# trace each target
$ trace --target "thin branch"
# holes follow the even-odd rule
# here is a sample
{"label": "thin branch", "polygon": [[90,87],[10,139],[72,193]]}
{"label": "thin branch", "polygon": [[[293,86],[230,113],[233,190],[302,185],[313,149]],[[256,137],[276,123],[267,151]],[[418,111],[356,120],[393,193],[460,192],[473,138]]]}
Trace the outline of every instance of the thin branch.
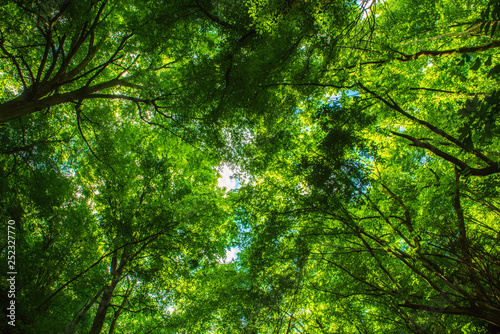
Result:
{"label": "thin branch", "polygon": [[119,305],[111,304],[110,306],[114,308],[117,308],[121,310],[124,310],[131,313],[137,313],[141,312],[145,310],[147,310],[151,312],[153,312],[157,311],[149,307],[143,307],[142,309],[136,310],[132,310],[125,307],[121,305]]}
{"label": "thin branch", "polygon": [[90,309],[97,301],[101,294],[105,291],[106,287],[102,287],[96,294],[88,303],[85,307],[75,319],[72,323],[70,329],[68,330],[68,334],[74,333],[78,324],[83,318],[85,315]]}
{"label": "thin branch", "polygon": [[20,66],[16,59],[17,58],[8,51],[7,50],[4,45],[5,39],[2,37],[0,41],[0,47],[2,50],[8,57],[12,62],[16,68],[19,76],[23,85],[24,89],[26,90],[28,87],[26,83],[25,79]]}
{"label": "thin branch", "polygon": [[223,27],[233,30],[238,30],[237,27],[224,21],[208,12],[200,3],[198,0],[195,0],[196,6],[204,15],[214,22],[218,24]]}
{"label": "thin branch", "polygon": [[478,46],[467,47],[463,47],[455,49],[444,50],[440,51],[432,50],[423,50],[411,55],[406,55],[402,57],[395,59],[405,62],[415,60],[421,57],[428,56],[440,56],[458,54],[481,52],[500,47],[500,40],[495,40],[490,43]]}
{"label": "thin branch", "polygon": [[462,31],[451,33],[442,34],[437,36],[430,37],[426,39],[409,42],[402,43],[402,45],[408,45],[425,42],[450,37],[455,37],[471,33],[479,29],[482,23],[478,23],[464,31]]}
{"label": "thin branch", "polygon": [[497,163],[493,163],[493,164],[487,167],[483,168],[473,168],[469,166],[461,160],[447,153],[442,151],[436,147],[430,144],[421,141],[415,138],[408,135],[395,132],[391,130],[391,134],[407,139],[412,141],[412,146],[418,147],[426,149],[430,151],[436,155],[452,163],[456,166],[460,167],[461,171],[465,173],[470,173],[470,175],[479,176],[485,176],[493,174],[500,172],[500,169]]}
{"label": "thin branch", "polygon": [[36,308],[36,311],[40,311],[42,307],[46,304],[53,298],[61,291],[69,285],[78,279],[93,268],[98,265],[101,261],[107,257],[116,253],[120,250],[126,247],[137,244],[141,243],[150,239],[155,238],[165,233],[163,230],[161,231],[143,238],[139,240],[128,242],[103,255],[96,261],[90,266],[78,274],[73,278],[62,285],[57,289],[46,299]]}
{"label": "thin branch", "polygon": [[95,152],[93,150],[86,138],[83,132],[81,125],[81,107],[82,101],[78,101],[75,107],[76,111],[78,129],[84,141],[92,154],[95,158],[103,164],[110,168],[113,172],[114,174],[118,175],[112,166],[111,166],[99,158]]}
{"label": "thin branch", "polygon": [[4,151],[0,153],[6,155],[14,154],[20,152],[29,151],[29,150],[34,148],[41,144],[45,144],[56,143],[65,142],[65,140],[41,140],[43,141],[38,141],[31,144],[20,147],[11,148],[11,149]]}
{"label": "thin branch", "polygon": [[[441,129],[425,121],[419,119],[405,111],[387,94],[388,100],[379,95],[373,91],[369,89],[360,82],[358,82],[359,86],[364,90],[392,109],[396,111],[405,117],[427,128],[436,134],[444,138],[466,151],[471,151],[465,144],[447,133]],[[483,154],[480,150],[472,149],[472,153],[480,159],[484,161],[489,165],[496,165],[496,162],[495,162]]]}
{"label": "thin branch", "polygon": [[448,94],[467,95],[467,96],[486,95],[486,93],[479,92],[475,93],[460,92],[444,90],[440,89],[436,89],[423,87],[410,87],[409,90],[415,90],[413,91],[422,90],[434,92]]}

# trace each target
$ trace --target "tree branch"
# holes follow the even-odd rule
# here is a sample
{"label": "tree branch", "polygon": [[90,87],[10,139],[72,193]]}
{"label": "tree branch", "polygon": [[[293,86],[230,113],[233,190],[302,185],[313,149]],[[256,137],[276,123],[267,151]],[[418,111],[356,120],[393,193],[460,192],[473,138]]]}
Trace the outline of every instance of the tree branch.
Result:
{"label": "tree branch", "polygon": [[413,146],[423,148],[428,150],[432,152],[436,155],[454,164],[455,166],[460,167],[461,171],[468,174],[476,176],[485,176],[497,173],[499,173],[500,171],[499,165],[496,163],[487,167],[478,169],[470,167],[466,163],[459,159],[449,154],[442,151],[436,147],[430,144],[421,141],[415,138],[408,135],[395,132],[391,130],[391,134],[407,139],[411,141]]}
{"label": "tree branch", "polygon": [[459,147],[465,151],[473,153],[477,157],[485,162],[490,166],[498,164],[483,154],[480,150],[476,149],[472,149],[472,151],[462,142],[447,133],[446,132],[427,122],[419,119],[405,111],[388,95],[389,101],[366,87],[360,82],[357,82],[361,88],[392,109],[396,111],[405,117],[427,128],[436,134],[446,139]]}
{"label": "tree branch", "polygon": [[104,259],[109,256],[114,254],[120,250],[126,247],[137,244],[141,243],[148,240],[148,239],[155,238],[165,233],[163,230],[161,231],[143,238],[139,240],[128,242],[103,255],[96,261],[92,265],[88,267],[73,278],[65,283],[57,289],[37,307],[36,310],[37,312],[41,310],[44,305],[46,304],[60,292],[69,285],[78,279],[82,276],[100,263]]}

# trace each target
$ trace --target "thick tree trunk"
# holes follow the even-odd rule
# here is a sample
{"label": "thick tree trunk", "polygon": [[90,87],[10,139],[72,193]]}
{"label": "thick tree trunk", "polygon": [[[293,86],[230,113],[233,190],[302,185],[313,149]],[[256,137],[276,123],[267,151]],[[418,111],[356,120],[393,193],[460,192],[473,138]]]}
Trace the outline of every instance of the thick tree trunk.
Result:
{"label": "thick tree trunk", "polygon": [[102,297],[93,322],[92,327],[89,334],[100,334],[106,318],[107,312],[110,306],[114,291],[116,287],[120,280],[122,274],[123,268],[126,263],[125,256],[122,257],[122,260],[118,266],[118,260],[116,254],[114,254],[111,263],[110,273],[112,277],[110,285],[106,287],[105,291],[103,292]]}
{"label": "thick tree trunk", "polygon": [[107,312],[111,304],[111,300],[113,296],[114,289],[115,289],[119,281],[119,277],[114,277],[110,285],[106,289],[103,294],[97,311],[95,316],[93,324],[89,334],[100,334],[106,317]]}
{"label": "thick tree trunk", "polygon": [[[6,102],[0,105],[0,123],[3,123],[7,121],[55,106],[69,102],[94,98],[102,98],[103,95],[92,96],[92,94],[101,90],[117,86],[132,86],[121,79],[115,79],[101,83],[88,87],[84,87],[68,92],[60,94],[55,94],[38,99],[34,98],[34,99],[27,98],[26,93],[25,93],[14,99]],[[110,96],[112,99],[114,96]]]}
{"label": "thick tree trunk", "polygon": [[95,296],[82,311],[75,320],[72,324],[70,329],[68,330],[67,334],[71,334],[75,332],[77,326],[82,319],[89,310],[94,304],[102,293],[104,292],[105,288],[103,288],[99,290]]}

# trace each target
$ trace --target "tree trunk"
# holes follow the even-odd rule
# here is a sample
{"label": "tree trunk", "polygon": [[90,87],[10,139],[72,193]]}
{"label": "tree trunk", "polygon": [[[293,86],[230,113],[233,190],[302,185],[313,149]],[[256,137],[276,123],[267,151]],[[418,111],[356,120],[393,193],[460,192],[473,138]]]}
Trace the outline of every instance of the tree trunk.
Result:
{"label": "tree trunk", "polygon": [[92,327],[89,334],[100,334],[106,317],[107,312],[110,306],[114,291],[116,287],[119,282],[125,265],[127,261],[125,256],[123,256],[118,267],[118,261],[116,253],[115,253],[111,261],[110,273],[112,277],[110,285],[106,287],[105,291],[104,291],[96,313]]}
{"label": "tree trunk", "polygon": [[95,296],[88,304],[78,316],[72,324],[70,329],[68,330],[67,334],[71,334],[74,333],[78,324],[88,311],[94,304],[105,289],[106,288],[101,288]]}
{"label": "tree trunk", "polygon": [[112,320],[108,334],[113,334],[114,330],[116,326],[117,320],[121,314],[123,309],[122,309],[126,304],[128,300],[128,297],[132,291],[133,290],[129,290],[123,299],[123,300],[120,306],[121,307],[116,310],[115,309],[113,320]]}
{"label": "tree trunk", "polygon": [[119,281],[119,277],[113,277],[112,281],[110,285],[106,287],[106,289],[103,294],[97,311],[89,334],[100,334],[105,320],[108,309],[111,304],[111,300],[113,296],[114,289],[115,289]]}
{"label": "tree trunk", "polygon": [[59,94],[55,94],[38,99],[28,99],[26,93],[24,93],[16,98],[0,105],[0,124],[10,120],[52,107],[58,105],[75,101],[93,98],[92,94],[104,89],[119,86],[131,86],[125,80],[119,79],[114,79],[109,81],[101,83],[88,87],[84,87],[68,92]]}

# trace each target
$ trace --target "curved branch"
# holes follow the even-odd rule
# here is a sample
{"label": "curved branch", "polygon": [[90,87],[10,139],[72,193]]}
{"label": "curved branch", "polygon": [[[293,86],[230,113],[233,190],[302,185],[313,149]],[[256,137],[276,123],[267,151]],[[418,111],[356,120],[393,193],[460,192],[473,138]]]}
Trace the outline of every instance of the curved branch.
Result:
{"label": "curved branch", "polygon": [[408,45],[435,40],[448,37],[455,37],[471,33],[479,29],[481,25],[481,23],[477,23],[470,28],[464,31],[462,31],[451,33],[442,34],[437,36],[430,37],[426,39],[413,41],[411,42],[402,43],[402,45]]}
{"label": "curved branch", "polygon": [[490,166],[483,168],[473,168],[469,166],[461,160],[447,153],[442,151],[436,147],[430,144],[420,141],[420,140],[405,134],[403,134],[391,131],[391,134],[407,139],[412,141],[412,146],[423,148],[428,150],[432,152],[438,156],[452,163],[461,169],[461,171],[471,175],[478,176],[485,176],[493,174],[500,172],[500,168],[499,164],[494,162]]}
{"label": "curved branch", "polygon": [[237,27],[234,26],[226,22],[215,16],[210,13],[202,6],[201,5],[198,0],[195,0],[196,6],[202,13],[212,21],[218,24],[223,27],[233,30],[238,30]]}
{"label": "curved branch", "polygon": [[149,239],[156,238],[164,233],[163,229],[162,231],[156,233],[143,238],[139,240],[133,241],[126,243],[103,255],[96,261],[90,266],[78,274],[73,278],[61,286],[57,289],[46,299],[36,308],[36,311],[40,311],[45,304],[46,304],[65,288],[78,279],[93,268],[98,265],[101,261],[107,257],[116,253],[120,250],[126,247],[137,244],[141,243]]}
{"label": "curved branch", "polygon": [[116,171],[113,169],[114,168],[99,158],[95,152],[93,150],[86,138],[81,127],[81,108],[82,101],[79,101],[75,107],[76,111],[77,119],[77,123],[78,129],[82,138],[90,151],[95,158],[103,164],[111,169],[115,175],[117,175]]}
{"label": "curved branch", "polygon": [[[367,92],[383,103],[387,106],[396,111],[400,114],[409,119],[427,128],[436,134],[446,139],[456,145],[462,149],[467,152],[471,151],[465,144],[454,137],[450,135],[441,129],[431,124],[412,115],[405,111],[387,94],[388,100],[379,95],[365,86],[361,82],[357,82],[360,88]],[[483,154],[480,150],[476,149],[472,149],[472,153],[477,157],[485,162],[491,166],[498,164],[492,160],[488,157]]]}
{"label": "curved branch", "polygon": [[458,54],[470,53],[481,52],[500,47],[500,40],[496,40],[490,43],[478,46],[467,47],[463,47],[455,49],[444,50],[440,51],[432,50],[423,50],[411,55],[406,55],[395,59],[405,62],[415,60],[421,57],[428,56],[440,56]]}

